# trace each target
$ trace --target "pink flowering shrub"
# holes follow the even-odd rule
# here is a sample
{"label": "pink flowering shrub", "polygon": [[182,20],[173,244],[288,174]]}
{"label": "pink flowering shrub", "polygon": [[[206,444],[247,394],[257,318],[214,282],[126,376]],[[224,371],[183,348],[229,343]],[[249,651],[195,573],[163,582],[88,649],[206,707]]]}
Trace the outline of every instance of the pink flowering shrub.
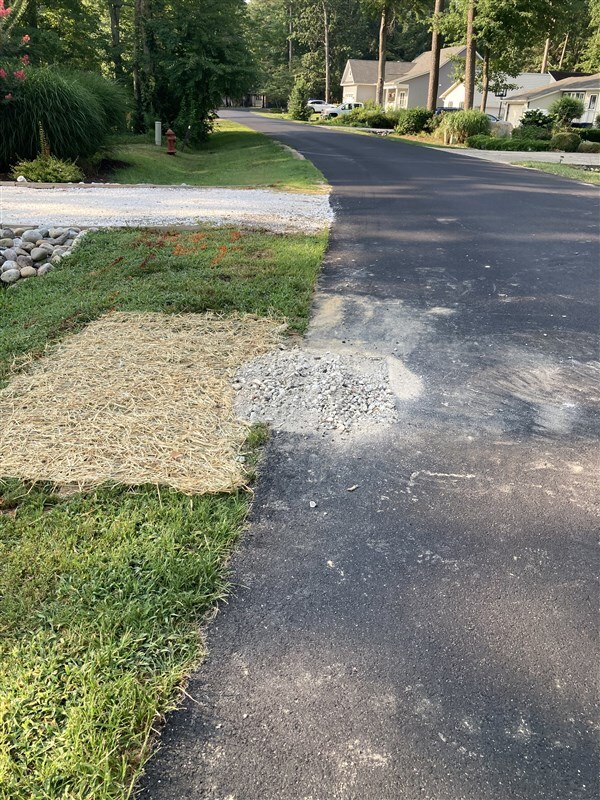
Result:
{"label": "pink flowering shrub", "polygon": [[16,5],[6,7],[6,0],[0,0],[0,105],[13,102],[18,94],[18,84],[26,79],[26,69],[30,63],[29,53],[23,52],[28,47],[30,40],[29,35],[24,35],[18,41],[13,35],[12,29],[24,7],[24,0],[15,0]]}

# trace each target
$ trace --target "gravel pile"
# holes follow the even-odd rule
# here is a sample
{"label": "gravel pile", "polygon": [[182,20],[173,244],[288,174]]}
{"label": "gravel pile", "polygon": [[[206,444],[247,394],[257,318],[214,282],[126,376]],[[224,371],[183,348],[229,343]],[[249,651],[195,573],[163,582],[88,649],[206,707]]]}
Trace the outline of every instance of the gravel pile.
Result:
{"label": "gravel pile", "polygon": [[15,284],[18,280],[45,275],[69,255],[85,232],[78,227],[66,228],[29,228],[19,227],[17,228],[0,228],[0,283],[7,285]]}
{"label": "gravel pile", "polygon": [[237,391],[236,410],[240,417],[251,422],[271,422],[276,428],[298,433],[335,431],[342,434],[393,423],[398,419],[394,395],[390,389],[387,364],[380,359],[354,357],[326,352],[294,349],[280,351],[262,356],[243,366],[236,374],[234,387]]}
{"label": "gravel pile", "polygon": [[332,224],[333,215],[328,196],[258,190],[181,187],[126,186],[102,185],[70,186],[63,188],[35,188],[26,186],[3,186],[3,206],[10,210],[9,225],[70,225],[108,227],[185,225],[192,226],[202,222],[210,222],[219,225],[230,224],[279,232],[314,233]]}

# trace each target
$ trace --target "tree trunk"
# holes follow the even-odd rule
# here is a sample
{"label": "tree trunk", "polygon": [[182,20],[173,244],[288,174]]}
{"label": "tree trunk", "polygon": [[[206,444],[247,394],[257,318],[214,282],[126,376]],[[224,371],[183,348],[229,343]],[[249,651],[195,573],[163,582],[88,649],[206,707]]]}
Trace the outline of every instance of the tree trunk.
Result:
{"label": "tree trunk", "polygon": [[123,0],[109,0],[108,5],[110,21],[112,53],[115,78],[120,82],[124,77],[124,73],[121,48],[120,21]]}
{"label": "tree trunk", "polygon": [[550,45],[551,41],[549,36],[546,40],[545,45],[541,68],[540,72],[543,74],[547,73]]}
{"label": "tree trunk", "polygon": [[324,45],[325,67],[325,102],[330,103],[330,65],[329,42],[329,19],[327,7],[325,0],[323,0],[322,6],[323,8],[324,34]]}
{"label": "tree trunk", "polygon": [[290,2],[288,9],[288,70],[292,73],[293,65],[293,35],[294,31],[293,22],[293,6]]}
{"label": "tree trunk", "polygon": [[440,53],[442,46],[442,36],[437,29],[440,15],[444,11],[445,0],[435,0],[434,18],[433,25],[431,45],[432,57],[432,64],[429,81],[427,107],[429,111],[435,111],[437,104],[437,100],[439,89],[439,79]]}
{"label": "tree trunk", "polygon": [[133,128],[136,133],[143,132],[144,127],[141,76],[142,46],[142,33],[143,29],[142,12],[143,5],[141,0],[134,0],[134,35],[133,48],[132,71],[134,106]]}
{"label": "tree trunk", "polygon": [[482,97],[480,107],[481,113],[486,111],[489,88],[490,77],[489,73],[490,59],[490,52],[489,47],[485,46],[484,53],[482,71]]}
{"label": "tree trunk", "polygon": [[385,81],[386,61],[387,40],[388,18],[388,9],[387,4],[383,6],[381,13],[379,36],[378,67],[378,72],[376,92],[376,103],[381,106],[383,105],[384,85]]}
{"label": "tree trunk", "polygon": [[469,0],[467,11],[466,53],[465,64],[465,97],[464,110],[472,109],[473,105],[475,86],[476,48],[476,43],[474,29],[475,13],[476,15],[475,4],[476,0]]}
{"label": "tree trunk", "polygon": [[568,41],[569,41],[569,33],[567,33],[565,37],[561,54],[558,66],[559,71],[562,68],[566,53]]}

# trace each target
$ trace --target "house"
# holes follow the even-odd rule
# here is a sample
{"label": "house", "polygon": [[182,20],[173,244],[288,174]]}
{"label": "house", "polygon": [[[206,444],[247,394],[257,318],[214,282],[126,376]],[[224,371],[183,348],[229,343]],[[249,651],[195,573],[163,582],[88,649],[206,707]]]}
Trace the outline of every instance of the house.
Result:
{"label": "house", "polygon": [[[378,61],[351,59],[347,61],[341,81],[342,94],[343,102],[363,102],[376,100],[376,93],[378,70]],[[400,62],[388,61],[386,65],[386,80],[399,77],[410,70],[413,66],[413,62]]]}
{"label": "house", "polygon": [[565,78],[523,91],[506,98],[505,103],[505,119],[515,125],[519,122],[524,112],[533,109],[547,111],[552,103],[564,96],[573,96],[583,101],[585,110],[583,116],[574,122],[588,125],[593,124],[600,110],[599,100],[600,92],[600,72],[596,74]]}
{"label": "house", "polygon": [[[538,73],[523,73],[514,77],[506,76],[506,82],[516,87],[507,91],[505,95],[500,96],[488,93],[486,108],[487,112],[501,118],[505,109],[508,98],[521,93],[529,89],[539,88],[555,81],[551,73],[542,74]],[[464,108],[465,94],[465,86],[464,81],[456,81],[440,95],[441,104],[446,108]],[[479,109],[482,97],[481,93],[476,87],[474,95],[473,108]]]}
{"label": "house", "polygon": [[[420,54],[412,63],[411,69],[398,77],[386,76],[384,91],[384,105],[388,109],[423,107],[427,105],[429,77],[433,61],[432,50]],[[442,105],[441,96],[455,81],[456,65],[453,60],[463,58],[467,48],[464,45],[444,48],[440,52],[440,62],[437,105]]]}

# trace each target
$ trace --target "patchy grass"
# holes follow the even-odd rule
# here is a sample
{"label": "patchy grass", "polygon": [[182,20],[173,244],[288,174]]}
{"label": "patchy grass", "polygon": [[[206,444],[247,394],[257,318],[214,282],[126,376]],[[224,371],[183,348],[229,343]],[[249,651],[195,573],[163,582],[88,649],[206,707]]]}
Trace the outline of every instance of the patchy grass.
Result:
{"label": "patchy grass", "polygon": [[212,186],[269,187],[284,190],[324,191],[326,184],[324,177],[310,161],[296,158],[288,151],[265,135],[228,120],[219,120],[207,143],[197,150],[186,150],[173,157],[167,156],[164,147],[161,151],[153,144],[136,140],[131,144],[121,144],[112,151],[111,158],[129,164],[115,172],[112,180],[124,184],[149,183],[171,185]]}
{"label": "patchy grass", "polygon": [[227,591],[226,564],[233,545],[242,529],[248,505],[248,493],[189,497],[165,488],[108,486],[87,494],[61,497],[48,485],[27,485],[11,480],[0,482],[0,799],[5,800],[105,800],[129,797],[133,783],[147,757],[153,721],[173,706],[178,687],[200,655],[201,643],[197,622]]}
{"label": "patchy grass", "polygon": [[65,265],[39,280],[22,281],[0,293],[0,386],[5,382],[15,361],[42,353],[47,343],[81,327],[109,310],[150,311],[177,313],[214,311],[223,312],[239,311],[288,320],[290,331],[302,332],[307,325],[313,288],[327,242],[327,235],[276,235],[256,232],[211,228],[194,232],[135,230],[103,231],[87,236]]}
{"label": "patchy grass", "polygon": [[545,162],[531,161],[521,161],[517,162],[512,162],[514,165],[527,167],[561,177],[597,185],[600,185],[600,171],[591,169],[581,166]]}

